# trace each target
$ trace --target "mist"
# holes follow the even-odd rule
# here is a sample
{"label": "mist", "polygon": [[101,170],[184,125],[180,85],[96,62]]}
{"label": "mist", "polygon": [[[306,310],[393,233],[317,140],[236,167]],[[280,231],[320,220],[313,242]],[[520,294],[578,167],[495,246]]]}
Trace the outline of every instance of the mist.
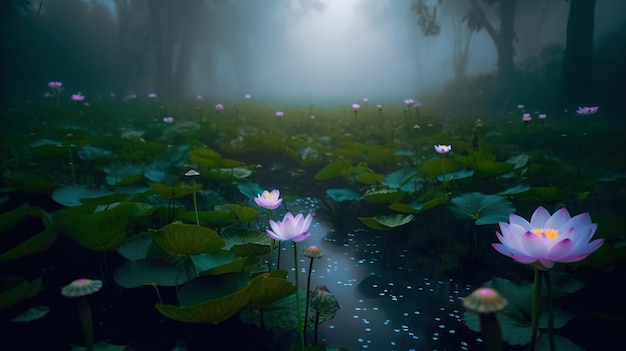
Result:
{"label": "mist", "polygon": [[[495,73],[498,68],[498,50],[485,26],[471,29],[467,17],[474,5],[474,1],[402,0],[257,0],[163,2],[106,0],[67,0],[58,1],[28,2],[28,6],[7,14],[3,26],[14,28],[13,35],[3,34],[3,46],[12,48],[4,65],[4,95],[15,99],[37,83],[52,80],[64,80],[76,90],[96,92],[103,97],[111,92],[119,95],[157,93],[163,98],[192,99],[199,95],[218,101],[235,101],[247,93],[266,103],[347,105],[367,98],[373,103],[399,102],[406,98],[421,98],[434,95],[453,82]],[[538,68],[562,53],[565,47],[569,2],[530,0],[516,3],[514,19],[513,61],[518,71]],[[626,18],[626,5],[620,1],[598,0],[595,10],[594,44],[613,33],[620,32]],[[428,35],[418,24],[417,4],[423,4],[439,29],[436,35]],[[498,29],[500,19],[497,6],[476,2],[485,19]]]}

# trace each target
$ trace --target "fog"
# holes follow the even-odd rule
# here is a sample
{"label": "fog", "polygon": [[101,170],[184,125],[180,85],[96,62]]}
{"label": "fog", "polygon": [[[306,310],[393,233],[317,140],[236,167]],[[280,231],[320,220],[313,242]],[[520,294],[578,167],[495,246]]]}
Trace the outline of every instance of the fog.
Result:
{"label": "fog", "polygon": [[[8,60],[3,64],[5,95],[26,91],[28,85],[53,80],[64,80],[76,90],[120,94],[157,92],[161,97],[192,98],[199,94],[217,100],[237,100],[247,93],[266,103],[318,104],[350,104],[368,97],[373,104],[426,96],[457,80],[495,73],[498,66],[498,49],[486,26],[470,32],[467,16],[476,4],[485,20],[497,30],[501,23],[497,6],[474,0],[193,0],[186,1],[60,0],[27,2],[27,8],[17,8],[7,15],[2,26],[14,28],[13,35],[3,34],[3,46],[10,48]],[[524,0],[516,2],[514,9],[513,61],[518,69],[545,64],[550,55],[560,55],[566,45],[569,1]],[[597,0],[595,8],[594,44],[606,36],[621,30],[626,19],[626,2],[618,0]],[[427,35],[418,24],[418,14],[414,6],[419,3],[425,5],[439,27],[438,35]]]}

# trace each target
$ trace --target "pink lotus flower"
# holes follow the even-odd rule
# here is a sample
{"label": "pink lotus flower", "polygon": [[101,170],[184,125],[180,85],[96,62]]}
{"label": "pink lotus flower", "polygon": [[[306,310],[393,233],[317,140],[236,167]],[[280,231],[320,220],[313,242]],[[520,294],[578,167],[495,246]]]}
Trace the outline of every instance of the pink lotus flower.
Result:
{"label": "pink lotus flower", "polygon": [[419,102],[416,102],[413,104],[414,108],[418,108],[422,106],[423,105]]}
{"label": "pink lotus flower", "polygon": [[532,118],[530,114],[531,113],[524,113],[522,117],[522,121],[524,122],[528,122],[532,120]]}
{"label": "pink lotus flower", "polygon": [[578,107],[577,114],[582,115],[591,115],[597,113],[599,108],[598,106],[593,106],[595,107]]}
{"label": "pink lotus flower", "polygon": [[280,111],[277,111],[275,115],[277,116],[275,117],[284,117],[284,112]]}
{"label": "pink lotus flower", "polygon": [[82,93],[78,92],[80,93],[72,94],[71,99],[73,101],[82,101],[86,98],[85,97]]}
{"label": "pink lotus flower", "polygon": [[591,222],[589,214],[585,213],[572,217],[564,207],[560,209],[551,215],[544,207],[540,206],[536,209],[531,218],[530,222],[515,214],[511,214],[509,223],[499,222],[501,232],[495,232],[501,243],[492,243],[493,248],[502,254],[510,257],[523,264],[533,264],[536,268],[546,270],[552,268],[555,262],[576,262],[585,258],[603,244],[604,239],[599,239],[589,242],[596,230],[597,224]]}
{"label": "pink lotus flower", "polygon": [[62,85],[62,82],[58,82],[52,81],[48,83],[48,86],[52,89],[57,90],[61,89]]}
{"label": "pink lotus flower", "polygon": [[305,218],[301,213],[294,217],[289,211],[284,217],[282,222],[270,220],[269,222],[272,230],[266,230],[267,234],[273,239],[280,241],[292,240],[294,242],[300,242],[306,239],[309,235],[308,230],[312,221],[312,215],[308,214]]}
{"label": "pink lotus flower", "polygon": [[414,99],[405,99],[404,102],[406,105],[410,105],[414,103]]}
{"label": "pink lotus flower", "polygon": [[540,120],[546,119],[547,117],[547,115],[545,114],[539,114],[538,117]]}
{"label": "pink lotus flower", "polygon": [[270,192],[264,190],[262,194],[257,195],[254,199],[256,204],[261,207],[270,210],[276,209],[281,205],[282,201],[279,190],[275,189]]}
{"label": "pink lotus flower", "polygon": [[170,116],[171,117],[165,117],[163,118],[163,122],[166,123],[170,124],[173,123],[174,119],[174,118]]}
{"label": "pink lotus flower", "polygon": [[249,94],[245,94],[244,97],[246,100],[250,100],[251,99],[251,95]]}
{"label": "pink lotus flower", "polygon": [[149,93],[148,96],[148,98],[155,99],[153,98],[157,98],[157,94],[155,93]]}
{"label": "pink lotus flower", "polygon": [[450,152],[452,148],[451,145],[441,145],[438,144],[434,145],[434,147],[437,152],[441,154],[449,153]]}
{"label": "pink lotus flower", "polygon": [[219,111],[224,109],[224,106],[223,105],[218,103],[218,104],[215,105],[215,109]]}
{"label": "pink lotus flower", "polygon": [[352,107],[355,111],[356,110],[360,109],[360,105],[355,103],[355,104],[352,105]]}

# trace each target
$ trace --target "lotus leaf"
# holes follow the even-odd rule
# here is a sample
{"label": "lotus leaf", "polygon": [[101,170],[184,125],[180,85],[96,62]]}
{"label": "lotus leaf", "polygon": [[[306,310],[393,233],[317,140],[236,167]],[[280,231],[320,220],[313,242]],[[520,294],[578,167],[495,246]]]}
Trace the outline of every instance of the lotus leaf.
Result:
{"label": "lotus leaf", "polygon": [[256,277],[250,283],[248,289],[248,294],[249,301],[246,307],[257,308],[265,307],[279,300],[291,295],[294,295],[296,291],[296,287],[285,279],[280,273],[264,273]]}
{"label": "lotus leaf", "polygon": [[228,273],[228,274],[209,276],[201,276],[191,281],[180,288],[177,295],[180,305],[183,306],[195,305],[207,301],[223,297],[246,287],[250,280],[250,274],[246,273]]}
{"label": "lotus leaf", "polygon": [[31,308],[19,315],[13,318],[11,322],[28,322],[40,319],[44,317],[49,313],[50,309],[46,306],[39,305],[41,306],[36,306]]}
{"label": "lotus leaf", "polygon": [[474,220],[476,225],[495,224],[508,221],[509,215],[515,211],[510,202],[498,195],[488,195],[475,192],[473,193],[467,193],[456,197],[451,200],[451,210],[454,216],[458,219],[465,219]]}
{"label": "lotus leaf", "polygon": [[[188,185],[184,182],[180,182],[172,186],[161,183],[150,182],[149,185],[154,192],[167,199],[172,199],[181,197],[189,195],[193,193],[194,187]],[[200,184],[196,184],[196,189],[202,188]]]}
{"label": "lotus leaf", "polygon": [[455,172],[437,176],[437,180],[441,181],[445,181],[458,180],[472,177],[474,175],[474,171],[472,170],[462,169]]}
{"label": "lotus leaf", "polygon": [[508,196],[522,193],[527,191],[531,188],[529,186],[518,184],[520,185],[517,185],[502,191],[497,194],[497,195],[504,196]]}
{"label": "lotus leaf", "polygon": [[211,323],[216,324],[228,319],[238,313],[250,301],[247,287],[228,295],[193,305],[185,306],[179,306],[160,304],[156,304],[157,310],[168,318],[182,322],[195,323]]}
{"label": "lotus leaf", "polygon": [[77,151],[77,155],[80,159],[85,160],[92,160],[106,158],[112,155],[111,151],[95,147],[90,145],[86,145],[81,148]]}
{"label": "lotus leaf", "polygon": [[3,175],[5,183],[26,193],[35,194],[41,194],[46,195],[51,194],[54,189],[57,185],[50,177],[48,174],[40,174],[35,172],[13,171],[5,171]]}
{"label": "lotus leaf", "polygon": [[342,174],[342,172],[351,167],[351,163],[346,160],[338,160],[340,161],[335,161],[325,166],[320,170],[319,170],[315,176],[315,180],[326,180],[338,177]]}
{"label": "lotus leaf", "polygon": [[152,233],[152,238],[155,243],[169,251],[180,256],[188,256],[216,250],[224,247],[225,243],[221,238],[214,230],[207,228],[191,224],[172,223],[167,225],[160,229]]}
{"label": "lotus leaf", "polygon": [[567,188],[561,188],[554,186],[547,187],[532,187],[520,197],[539,203],[543,204],[548,202],[561,201],[565,199],[571,194],[571,190]]}
{"label": "lotus leaf", "polygon": [[12,306],[22,300],[33,297],[42,290],[43,290],[41,277],[30,282],[28,282],[22,278],[18,277],[2,277],[0,280],[0,311]]}
{"label": "lotus leaf", "polygon": [[383,174],[373,173],[364,173],[357,175],[355,178],[356,181],[363,184],[374,185],[381,184],[382,180],[384,179],[384,175]]}
{"label": "lotus leaf", "polygon": [[177,286],[186,283],[189,279],[184,268],[165,261],[154,259],[142,259],[134,261],[126,261],[116,268],[113,277],[116,283],[125,288],[130,289],[149,284],[154,283],[161,286]]}
{"label": "lotus leaf", "polygon": [[23,242],[0,255],[0,263],[25,256],[41,252],[46,250],[56,241],[58,230],[55,228],[51,228],[37,234],[28,239]]}
{"label": "lotus leaf", "polygon": [[220,168],[216,169],[212,169],[208,172],[203,173],[207,178],[217,182],[220,184],[230,184],[235,182],[240,179],[245,178],[251,175],[253,172],[245,168]]}
{"label": "lotus leaf", "polygon": [[191,256],[191,259],[195,266],[197,272],[202,275],[218,275],[228,273],[234,273],[241,272],[245,266],[247,261],[244,257],[242,257],[231,251],[221,250],[217,251],[213,251],[209,253],[203,253]]}
{"label": "lotus leaf", "polygon": [[420,172],[424,175],[430,177],[435,177],[444,173],[455,172],[463,167],[463,166],[453,159],[449,158],[442,158],[440,159],[431,159],[424,162],[420,168]]}
{"label": "lotus leaf", "polygon": [[[90,199],[97,199],[92,204],[101,204],[110,203],[109,200],[114,199],[118,199],[123,194],[128,194],[128,196],[134,196],[138,194],[145,193],[148,189],[144,187],[118,187],[111,189],[106,189],[99,187],[72,184],[63,186],[57,188],[52,195],[53,200],[64,206],[71,207],[79,206],[85,203],[81,200]],[[106,197],[108,196],[113,196],[110,198]],[[100,198],[105,198],[103,199],[97,200]]]}
{"label": "lotus leaf", "polygon": [[100,205],[106,205],[114,203],[123,202],[129,198],[129,194],[125,193],[113,193],[113,194],[92,198],[85,198],[78,200],[84,204],[97,206]]}
{"label": "lotus leaf", "polygon": [[398,201],[403,197],[405,193],[401,191],[393,189],[388,189],[382,188],[384,189],[370,189],[363,195],[362,199],[370,203],[375,203],[380,204],[389,203],[393,202]]}
{"label": "lotus leaf", "polygon": [[394,164],[397,159],[393,149],[386,148],[382,147],[375,148],[370,148],[368,153],[366,154],[365,161],[368,165],[370,165],[374,167],[389,164]]}
{"label": "lotus leaf", "polygon": [[402,203],[394,203],[389,206],[389,208],[397,212],[409,214],[410,213],[417,213],[421,211],[423,206],[421,205],[423,204],[415,203],[408,204]]}
{"label": "lotus leaf", "polygon": [[260,216],[261,212],[256,209],[251,207],[243,206],[236,204],[227,204],[222,207],[235,214],[237,221],[242,222],[247,222],[252,220]]}
{"label": "lotus leaf", "polygon": [[336,202],[353,201],[359,201],[361,198],[360,194],[353,190],[348,188],[340,188],[342,189],[335,188],[330,189],[326,189],[326,193],[332,200]]}
{"label": "lotus leaf", "polygon": [[251,200],[253,200],[257,195],[261,194],[264,190],[261,186],[253,182],[249,181],[242,181],[237,184],[238,189],[241,193],[246,196]]}
{"label": "lotus leaf", "polygon": [[87,248],[98,251],[115,250],[125,241],[126,237],[127,228],[130,222],[141,216],[149,213],[154,209],[138,203],[118,203],[111,206],[107,206],[101,209],[85,205],[59,210],[53,214],[53,218],[59,225],[60,231],[67,234],[71,237],[80,245]]}
{"label": "lotus leaf", "polygon": [[414,220],[416,218],[411,214],[406,215],[398,214],[396,215],[390,215],[370,217],[358,217],[358,219],[369,227],[376,230],[390,230],[408,223]]}
{"label": "lotus leaf", "polygon": [[[199,222],[203,226],[207,226],[213,228],[219,228],[238,222],[235,214],[229,211],[219,210],[211,210],[209,211],[202,211],[198,213]],[[196,219],[196,213],[193,211],[185,211],[187,212],[178,213],[177,217],[186,222],[191,223],[195,223]]]}
{"label": "lotus leaf", "polygon": [[18,207],[10,211],[5,212],[0,215],[0,232],[8,232],[14,228],[22,222],[26,217],[28,215],[30,206],[27,204],[23,204]]}
{"label": "lotus leaf", "polygon": [[231,230],[228,230],[222,233],[222,237],[226,242],[226,248],[231,250],[241,257],[258,256],[270,253],[271,251],[271,240],[266,233],[258,230],[250,229],[235,229]]}
{"label": "lotus leaf", "polygon": [[517,169],[525,166],[529,160],[530,159],[530,155],[526,154],[521,154],[516,156],[509,158],[506,162],[514,165],[514,169]]}
{"label": "lotus leaf", "polygon": [[399,189],[406,192],[412,192],[416,191],[420,189],[422,185],[422,181],[417,175],[418,173],[416,169],[412,167],[406,167],[386,175],[381,183],[391,188],[395,189]]}
{"label": "lotus leaf", "polygon": [[507,173],[514,169],[514,165],[509,163],[501,162],[489,161],[481,160],[474,163],[471,168],[475,171],[477,175],[485,177],[494,177],[506,174]]}

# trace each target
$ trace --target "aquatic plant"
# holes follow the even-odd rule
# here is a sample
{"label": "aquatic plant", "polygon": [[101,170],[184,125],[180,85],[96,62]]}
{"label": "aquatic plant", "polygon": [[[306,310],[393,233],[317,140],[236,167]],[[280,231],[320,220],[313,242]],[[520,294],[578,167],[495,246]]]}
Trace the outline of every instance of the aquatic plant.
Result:
{"label": "aquatic plant", "polygon": [[192,170],[187,171],[184,176],[191,177],[192,181],[193,195],[193,199],[194,209],[196,217],[196,223],[199,227],[200,224],[198,214],[197,200],[196,189],[195,177],[199,176],[200,174],[199,172],[192,169]]}
{"label": "aquatic plant", "polygon": [[[281,205],[283,200],[280,196],[280,190],[274,189],[270,192],[266,191],[268,190],[263,190],[262,194],[258,194],[254,199],[255,203],[260,207],[264,208],[268,210],[268,218],[271,222],[272,218],[272,210],[277,208]],[[278,244],[277,263],[277,269],[280,269],[280,265],[281,245],[279,240]],[[271,258],[269,264],[269,268],[271,271],[272,263]],[[276,239],[272,238],[272,249]]]}
{"label": "aquatic plant", "polygon": [[320,315],[329,315],[334,316],[335,313],[341,308],[338,302],[334,296],[326,286],[322,285],[315,288],[314,295],[311,300],[311,307],[316,310],[313,345],[317,345],[318,323],[319,325]]}
{"label": "aquatic plant", "polygon": [[61,294],[66,297],[75,298],[79,298],[79,312],[80,320],[87,348],[88,351],[93,351],[93,323],[91,309],[87,296],[96,292],[102,288],[102,281],[83,278],[73,281],[61,289]]}
{"label": "aquatic plant", "polygon": [[463,299],[463,306],[469,311],[480,315],[480,327],[481,331],[485,337],[485,343],[487,351],[499,351],[503,350],[502,332],[495,313],[502,311],[507,305],[507,300],[501,296],[494,289],[484,287],[477,289],[468,296]]}
{"label": "aquatic plant", "polygon": [[576,262],[582,260],[600,247],[605,239],[599,239],[589,242],[597,228],[597,224],[592,223],[588,213],[584,213],[571,217],[567,209],[561,208],[551,215],[544,207],[540,206],[532,214],[530,222],[515,214],[510,215],[509,223],[500,222],[500,232],[495,232],[500,242],[492,244],[493,248],[504,255],[508,256],[521,263],[531,265],[535,270],[533,301],[531,350],[535,349],[540,309],[540,300],[542,285],[542,278],[545,279],[548,298],[550,345],[551,350],[555,350],[554,341],[554,331],[552,311],[552,288],[547,271],[553,267],[555,262]]}
{"label": "aquatic plant", "polygon": [[[300,213],[294,217],[292,213],[288,212],[283,218],[283,221],[269,221],[272,230],[266,230],[267,234],[272,238],[276,240],[283,241],[291,240],[293,242],[295,275],[295,284],[297,288],[299,287],[298,278],[299,274],[298,265],[298,261],[297,242],[300,242],[304,240],[310,235],[308,231],[312,221],[312,216],[310,213],[305,217]],[[296,297],[299,325],[301,349],[304,350],[304,335],[303,322],[300,316],[300,309],[299,288],[296,292]]]}
{"label": "aquatic plant", "polygon": [[306,301],[305,309],[304,324],[304,338],[306,344],[306,331],[308,323],[308,317],[310,298],[309,299],[310,291],[310,286],[311,276],[313,268],[313,263],[314,259],[323,257],[322,251],[316,246],[311,245],[304,250],[304,256],[310,259],[309,267],[307,275]]}

